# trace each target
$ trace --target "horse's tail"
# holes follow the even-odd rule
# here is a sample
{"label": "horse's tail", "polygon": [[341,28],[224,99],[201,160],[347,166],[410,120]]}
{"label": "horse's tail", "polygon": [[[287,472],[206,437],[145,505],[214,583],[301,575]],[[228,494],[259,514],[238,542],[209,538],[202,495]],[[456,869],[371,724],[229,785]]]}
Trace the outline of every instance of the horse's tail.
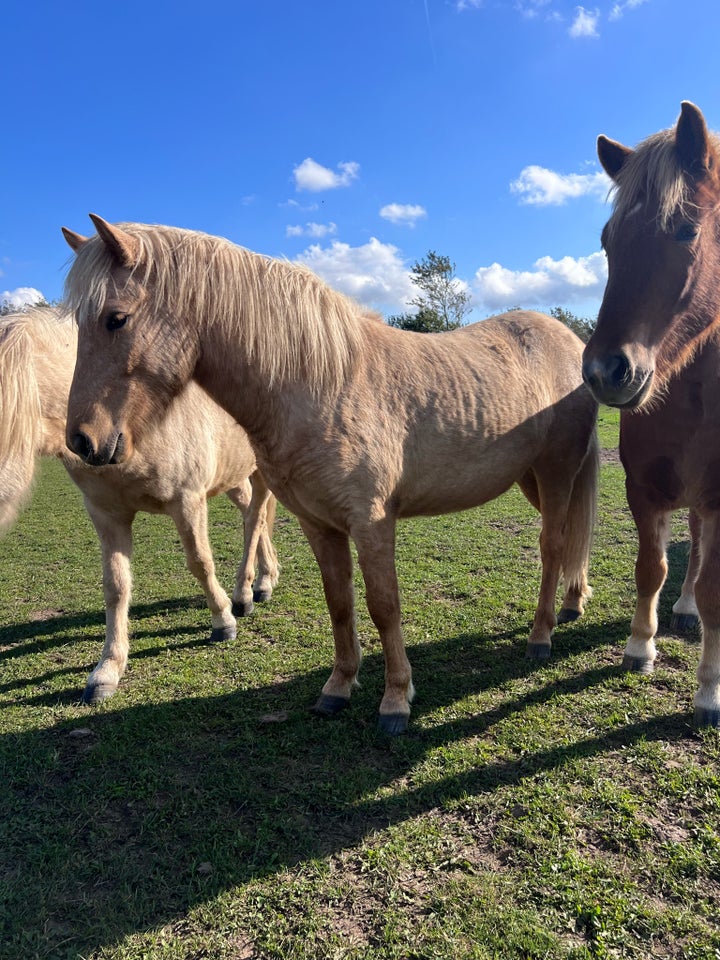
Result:
{"label": "horse's tail", "polygon": [[35,475],[36,455],[41,443],[43,426],[40,395],[27,327],[28,321],[24,313],[6,316],[0,323],[0,534],[4,534],[14,522],[29,496]]}
{"label": "horse's tail", "polygon": [[574,619],[583,612],[585,602],[593,594],[588,579],[588,567],[596,521],[600,464],[599,445],[597,430],[593,427],[584,459],[575,479],[568,509],[562,561],[565,597],[559,616],[560,622]]}

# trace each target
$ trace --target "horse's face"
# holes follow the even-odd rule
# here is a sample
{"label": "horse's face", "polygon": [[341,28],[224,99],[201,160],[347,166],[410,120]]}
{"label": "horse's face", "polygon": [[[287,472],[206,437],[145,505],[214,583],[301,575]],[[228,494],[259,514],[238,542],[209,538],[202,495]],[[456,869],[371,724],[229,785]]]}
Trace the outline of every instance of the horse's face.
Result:
{"label": "horse's face", "polygon": [[[107,294],[101,306],[93,308],[81,298],[77,313],[79,328],[77,360],[69,397],[66,440],[70,449],[91,465],[121,463],[131,456],[135,445],[147,429],[162,417],[169,404],[191,378],[195,358],[178,336],[173,336],[173,324],[166,307],[154,302],[151,285],[135,278],[145,274],[137,248],[129,236],[126,251],[120,254],[117,242],[123,239],[123,231],[94,217],[102,242],[109,244],[106,232],[111,231],[113,238],[113,259],[106,285]],[[69,277],[70,288],[77,281],[72,272],[77,268],[77,276],[82,277],[85,243],[96,243],[65,230],[66,239],[79,255]]]}
{"label": "horse's face", "polygon": [[[718,206],[720,195],[715,152],[699,109],[685,102],[674,135],[674,159],[684,179],[684,202],[666,216],[660,216],[661,199],[649,171],[642,179],[626,177],[626,165],[652,160],[649,148],[636,162],[633,150],[600,136],[597,153],[604,168],[618,186],[618,203],[601,236],[608,261],[608,279],[595,330],[584,351],[583,377],[600,403],[634,409],[646,403],[670,375],[686,363],[720,311],[720,256]],[[623,190],[634,189],[632,195],[622,195]]]}

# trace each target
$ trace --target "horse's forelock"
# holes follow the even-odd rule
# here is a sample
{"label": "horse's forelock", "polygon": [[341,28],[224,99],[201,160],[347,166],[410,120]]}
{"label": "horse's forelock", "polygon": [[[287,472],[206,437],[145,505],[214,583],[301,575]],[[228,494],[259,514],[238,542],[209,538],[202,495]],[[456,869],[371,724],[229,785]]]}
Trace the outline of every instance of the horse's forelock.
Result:
{"label": "horse's forelock", "polygon": [[[667,231],[675,215],[692,216],[695,187],[692,179],[682,167],[675,146],[675,127],[654,134],[642,141],[624,163],[616,178],[613,214],[608,225],[611,232],[619,228],[625,218],[632,213],[639,202],[656,205],[655,217],[660,230]],[[720,142],[716,135],[710,134],[711,147],[717,154],[720,150]]]}

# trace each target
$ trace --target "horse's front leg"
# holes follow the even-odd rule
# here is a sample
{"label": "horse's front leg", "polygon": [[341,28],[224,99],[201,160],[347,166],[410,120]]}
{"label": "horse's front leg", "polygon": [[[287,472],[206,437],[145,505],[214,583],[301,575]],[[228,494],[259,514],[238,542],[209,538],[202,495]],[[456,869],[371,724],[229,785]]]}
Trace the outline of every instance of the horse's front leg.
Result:
{"label": "horse's front leg", "polygon": [[358,640],[355,614],[352,560],[348,535],[335,530],[318,526],[301,518],[300,524],[309,542],[320,568],[325,596],[331,620],[335,647],[334,664],[331,675],[323,687],[320,696],[313,709],[316,713],[326,716],[337,714],[349,704],[352,689],[358,685],[357,678],[362,657],[362,651]]}
{"label": "horse's front leg", "polygon": [[696,511],[690,509],[689,514],[690,548],[688,565],[680,596],[673,606],[672,610],[671,629],[680,632],[688,632],[697,628],[699,616],[695,598],[695,584],[698,576],[700,565],[700,550],[702,526],[702,522]]}
{"label": "horse's front leg", "polygon": [[629,479],[626,484],[628,503],[635,521],[638,535],[638,551],[635,568],[635,577],[637,594],[635,611],[631,624],[631,634],[627,641],[623,658],[623,666],[625,670],[648,674],[652,674],[657,653],[654,641],[658,626],[657,608],[660,592],[667,575],[666,545],[669,533],[670,512],[657,509]]}
{"label": "horse's front leg", "polygon": [[410,664],[406,654],[402,632],[399,592],[395,562],[395,520],[387,518],[368,527],[353,530],[353,538],[357,546],[358,558],[365,584],[368,610],[380,636],[385,660],[385,690],[380,707],[379,725],[382,732],[392,735],[403,733],[407,728],[410,712],[410,704],[414,695]]}
{"label": "horse's front leg", "polygon": [[211,615],[212,630],[210,636],[211,642],[234,639],[237,632],[236,622],[232,612],[230,599],[217,580],[213,556],[209,540],[207,522],[207,503],[204,495],[196,494],[186,494],[166,506],[166,511],[172,518],[180,536],[189,570],[202,587]]}
{"label": "horse's front leg", "polygon": [[702,523],[701,565],[695,588],[695,596],[702,627],[702,648],[697,674],[699,685],[695,698],[695,725],[720,728],[720,590],[718,586],[720,582],[720,514],[704,515]]}
{"label": "horse's front leg", "polygon": [[134,514],[119,516],[109,514],[96,506],[86,497],[85,501],[88,512],[95,527],[101,545],[106,626],[105,640],[100,660],[88,678],[82,696],[82,701],[87,704],[98,704],[114,694],[126,669],[129,649],[128,628],[128,616],[131,594],[132,523]]}

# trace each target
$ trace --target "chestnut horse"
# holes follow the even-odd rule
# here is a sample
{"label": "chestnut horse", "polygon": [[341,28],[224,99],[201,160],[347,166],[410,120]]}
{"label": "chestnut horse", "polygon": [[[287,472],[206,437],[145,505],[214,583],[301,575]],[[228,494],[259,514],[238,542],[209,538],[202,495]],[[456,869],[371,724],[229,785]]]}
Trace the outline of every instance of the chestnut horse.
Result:
{"label": "chestnut horse", "polygon": [[667,572],[666,549],[670,512],[689,506],[695,531],[689,578],[696,575],[695,600],[702,628],[702,644],[695,701],[695,723],[720,728],[720,138],[708,132],[702,112],[690,102],[683,102],[676,126],[651,136],[633,150],[601,135],[597,143],[600,162],[615,184],[614,209],[601,238],[608,257],[608,280],[595,331],[584,352],[583,376],[599,401],[622,408],[620,454],[625,467],[628,502],[638,530],[639,548],[636,566],[637,603],[624,658],[625,667],[651,673],[656,655],[657,601]]}
{"label": "chestnut horse", "polygon": [[[276,505],[256,467],[255,457],[244,431],[197,386],[191,383],[144,435],[131,462],[92,469],[68,450],[65,442],[67,402],[77,352],[77,328],[70,317],[51,307],[38,307],[0,319],[0,532],[9,529],[30,492],[39,455],[59,457],[81,492],[101,545],[106,616],[106,637],[101,659],[88,678],[82,700],[95,704],[115,693],[128,660],[128,616],[131,587],[132,524],[137,511],[168,514],[175,523],[185,551],[188,567],[203,588],[211,613],[213,642],[236,636],[235,616],[251,613],[253,600],[269,599],[278,578],[278,563],[270,537]],[[231,601],[217,580],[207,530],[207,497],[225,492],[244,517],[245,547]],[[253,590],[256,554],[260,571]]]}
{"label": "chestnut horse", "polygon": [[356,545],[369,611],[381,638],[385,659],[385,691],[380,708],[380,729],[394,735],[406,729],[413,692],[410,666],[404,648],[394,553],[396,521],[403,517],[463,510],[496,498],[516,482],[542,514],[540,596],[529,640],[529,655],[549,655],[559,577],[566,581],[562,620],[579,616],[588,593],[587,565],[594,520],[598,469],[595,402],[580,377],[582,344],[564,325],[541,314],[516,312],[444,334],[415,334],[382,324],[303,267],[259,256],[219,238],[174,228],[134,224],[112,225],[93,215],[98,235],[88,239],[67,229],[64,235],[77,254],[65,286],[80,329],[77,365],[69,402],[67,438],[71,448],[89,463],[131,462],[150,417],[193,378],[247,430],[270,488],[299,519],[320,567],[335,640],[335,665],[314,710],[331,715],[348,705],[362,659],[355,621],[350,537]]}

